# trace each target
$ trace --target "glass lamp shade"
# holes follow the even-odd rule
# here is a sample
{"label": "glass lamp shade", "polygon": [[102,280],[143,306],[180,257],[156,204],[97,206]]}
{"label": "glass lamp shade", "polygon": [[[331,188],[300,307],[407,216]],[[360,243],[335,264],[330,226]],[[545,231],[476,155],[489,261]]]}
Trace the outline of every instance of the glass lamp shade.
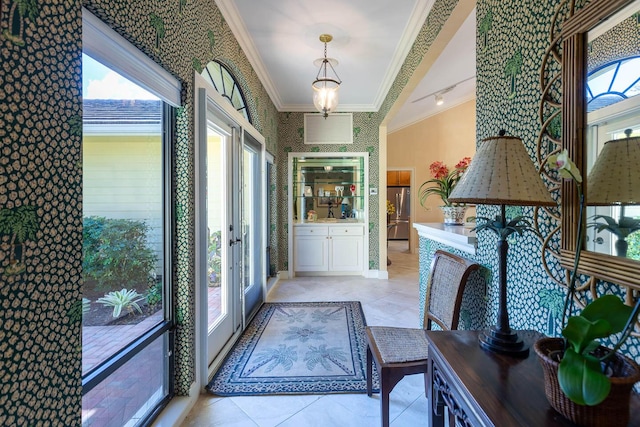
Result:
{"label": "glass lamp shade", "polygon": [[336,109],[339,101],[339,83],[331,79],[321,79],[316,81],[312,84],[313,92],[313,100],[315,108],[319,111],[323,113],[325,117]]}

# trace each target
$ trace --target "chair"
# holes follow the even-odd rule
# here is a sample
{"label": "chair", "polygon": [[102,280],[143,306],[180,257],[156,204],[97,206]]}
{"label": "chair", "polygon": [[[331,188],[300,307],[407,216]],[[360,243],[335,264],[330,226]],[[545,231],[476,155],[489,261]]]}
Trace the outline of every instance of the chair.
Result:
{"label": "chair", "polygon": [[382,427],[389,427],[389,395],[397,383],[406,375],[427,372],[428,352],[425,330],[430,330],[433,322],[445,330],[457,329],[463,292],[470,273],[480,267],[477,263],[438,249],[435,254],[431,266],[424,310],[423,329],[376,326],[366,327],[367,351],[367,395],[372,396],[372,370],[374,361],[377,368],[380,384]]}

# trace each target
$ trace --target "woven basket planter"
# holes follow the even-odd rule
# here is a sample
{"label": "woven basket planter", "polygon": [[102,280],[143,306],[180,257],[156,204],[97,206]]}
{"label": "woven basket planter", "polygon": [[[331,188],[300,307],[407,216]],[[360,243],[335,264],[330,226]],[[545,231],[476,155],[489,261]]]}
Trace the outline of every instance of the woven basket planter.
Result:
{"label": "woven basket planter", "polygon": [[[640,380],[640,369],[634,361],[619,354],[615,354],[611,359],[611,365],[615,376],[610,377],[611,387],[610,393],[604,401],[594,406],[578,405],[567,398],[560,388],[557,377],[559,362],[549,355],[563,350],[564,342],[562,338],[544,338],[537,341],[534,345],[534,349],[537,354],[543,369],[545,382],[545,390],[546,396],[551,406],[566,418],[583,427],[623,427],[627,426],[629,419],[630,394],[634,384]],[[603,356],[608,349],[602,346],[595,350],[596,356]]]}

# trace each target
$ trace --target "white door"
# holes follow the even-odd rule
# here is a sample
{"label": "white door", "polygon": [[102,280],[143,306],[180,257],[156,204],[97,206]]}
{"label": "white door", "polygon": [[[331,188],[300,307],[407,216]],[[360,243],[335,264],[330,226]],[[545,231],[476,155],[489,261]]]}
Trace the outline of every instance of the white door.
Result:
{"label": "white door", "polygon": [[240,248],[241,236],[240,211],[240,153],[241,147],[238,129],[230,119],[221,114],[205,89],[199,89],[198,118],[198,140],[196,146],[196,282],[202,296],[200,302],[201,312],[206,318],[206,361],[208,367],[241,324],[240,278],[241,264]]}

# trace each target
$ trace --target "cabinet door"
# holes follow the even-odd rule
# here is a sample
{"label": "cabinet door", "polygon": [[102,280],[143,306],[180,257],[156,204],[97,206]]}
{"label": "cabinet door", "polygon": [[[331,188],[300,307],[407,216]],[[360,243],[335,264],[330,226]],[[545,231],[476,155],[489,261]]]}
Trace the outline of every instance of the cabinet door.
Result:
{"label": "cabinet door", "polygon": [[331,236],[329,248],[329,271],[341,271],[346,272],[359,271],[363,271],[363,236]]}
{"label": "cabinet door", "polygon": [[398,171],[388,171],[387,174],[387,186],[398,186],[399,184],[399,176]]}
{"label": "cabinet door", "polygon": [[298,235],[294,237],[294,271],[327,271],[329,267],[328,254],[328,237],[326,235],[320,236]]}
{"label": "cabinet door", "polygon": [[411,171],[399,171],[398,174],[398,178],[399,186],[410,186],[411,182]]}

